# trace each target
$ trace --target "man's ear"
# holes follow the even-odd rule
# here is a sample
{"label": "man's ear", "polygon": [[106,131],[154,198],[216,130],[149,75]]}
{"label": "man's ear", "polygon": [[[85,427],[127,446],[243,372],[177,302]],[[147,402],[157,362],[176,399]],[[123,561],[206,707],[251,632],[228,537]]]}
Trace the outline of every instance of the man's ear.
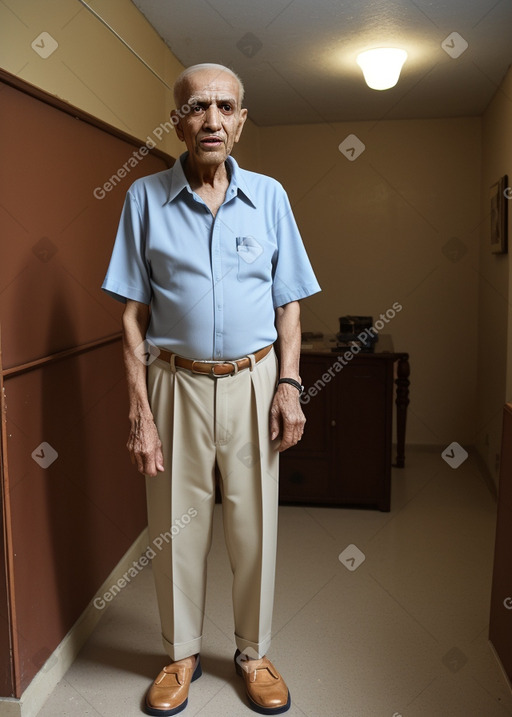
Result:
{"label": "man's ear", "polygon": [[180,141],[184,141],[184,137],[181,125],[181,118],[176,110],[172,110],[170,114],[172,124],[174,125],[177,136]]}
{"label": "man's ear", "polygon": [[240,110],[240,112],[239,119],[234,142],[238,142],[240,138],[242,131],[244,125],[248,115],[248,110],[244,108]]}

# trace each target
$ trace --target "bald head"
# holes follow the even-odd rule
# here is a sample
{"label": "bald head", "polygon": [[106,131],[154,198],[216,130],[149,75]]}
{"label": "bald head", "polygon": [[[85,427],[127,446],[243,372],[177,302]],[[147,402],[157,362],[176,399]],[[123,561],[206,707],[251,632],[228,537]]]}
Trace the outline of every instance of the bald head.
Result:
{"label": "bald head", "polygon": [[239,107],[242,106],[244,95],[244,86],[239,76],[232,70],[222,65],[214,63],[201,63],[186,68],[178,77],[175,82],[173,89],[175,105],[177,109],[188,102],[189,98],[187,94],[188,81],[192,75],[206,71],[213,81],[219,76],[226,73],[236,80],[239,90]]}

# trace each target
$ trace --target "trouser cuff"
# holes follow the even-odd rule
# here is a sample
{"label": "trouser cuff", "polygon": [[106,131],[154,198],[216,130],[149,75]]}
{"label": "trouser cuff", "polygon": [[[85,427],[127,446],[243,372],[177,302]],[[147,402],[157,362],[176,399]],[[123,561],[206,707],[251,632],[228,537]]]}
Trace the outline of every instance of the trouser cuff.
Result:
{"label": "trouser cuff", "polygon": [[266,655],[270,647],[271,641],[271,637],[269,634],[266,638],[259,642],[253,642],[245,639],[235,634],[235,640],[238,650],[246,655],[250,659],[258,659]]}
{"label": "trouser cuff", "polygon": [[200,637],[185,643],[172,644],[162,635],[162,640],[164,648],[167,653],[174,662],[200,653],[202,637]]}

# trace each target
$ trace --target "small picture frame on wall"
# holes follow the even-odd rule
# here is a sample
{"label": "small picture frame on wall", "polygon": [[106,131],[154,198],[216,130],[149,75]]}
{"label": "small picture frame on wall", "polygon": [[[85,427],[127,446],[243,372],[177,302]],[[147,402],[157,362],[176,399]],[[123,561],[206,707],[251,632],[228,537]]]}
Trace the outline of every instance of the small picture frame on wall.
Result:
{"label": "small picture frame on wall", "polygon": [[508,202],[510,198],[508,194],[512,195],[512,191],[508,184],[508,176],[504,174],[496,183],[492,185],[490,192],[490,200],[491,204],[490,209],[491,233],[491,252],[496,254],[507,253],[508,247]]}

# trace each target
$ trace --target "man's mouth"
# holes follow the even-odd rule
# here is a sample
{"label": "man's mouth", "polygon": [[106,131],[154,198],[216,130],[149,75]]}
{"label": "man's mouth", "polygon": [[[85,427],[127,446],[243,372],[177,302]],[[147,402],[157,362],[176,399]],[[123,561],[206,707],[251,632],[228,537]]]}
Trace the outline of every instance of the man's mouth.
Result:
{"label": "man's mouth", "polygon": [[205,137],[200,140],[200,145],[209,148],[215,148],[219,147],[223,144],[222,140],[218,137],[213,136],[211,137]]}

